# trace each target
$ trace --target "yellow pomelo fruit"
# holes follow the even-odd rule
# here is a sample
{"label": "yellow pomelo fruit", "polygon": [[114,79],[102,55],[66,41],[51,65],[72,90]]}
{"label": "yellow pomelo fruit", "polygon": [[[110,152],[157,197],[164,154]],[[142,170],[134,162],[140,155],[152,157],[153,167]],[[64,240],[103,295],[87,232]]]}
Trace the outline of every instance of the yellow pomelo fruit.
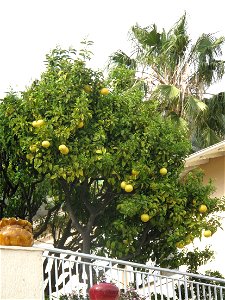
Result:
{"label": "yellow pomelo fruit", "polygon": [[150,216],[147,214],[142,214],[141,217],[141,221],[144,222],[148,222],[150,220]]}
{"label": "yellow pomelo fruit", "polygon": [[37,122],[38,121],[33,121],[32,124],[33,127],[38,127]]}
{"label": "yellow pomelo fruit", "polygon": [[125,189],[126,183],[127,182],[123,181],[121,183],[121,188],[124,189]]}
{"label": "yellow pomelo fruit", "polygon": [[206,237],[211,237],[212,236],[212,232],[209,230],[205,230],[203,234],[205,238]]}
{"label": "yellow pomelo fruit", "polygon": [[89,85],[84,85],[84,90],[86,93],[90,93],[92,91],[92,87]]}
{"label": "yellow pomelo fruit", "polygon": [[161,170],[159,171],[161,175],[166,175],[167,173],[167,169],[163,167],[164,168],[159,169]]}
{"label": "yellow pomelo fruit", "polygon": [[199,212],[201,213],[205,213],[207,210],[207,206],[203,204],[199,206]]}
{"label": "yellow pomelo fruit", "polygon": [[44,120],[41,119],[41,120],[36,121],[36,127],[40,127],[44,125]]}
{"label": "yellow pomelo fruit", "polygon": [[68,154],[69,152],[69,150],[67,146],[62,144],[63,145],[61,145],[58,147],[59,151],[63,154]]}
{"label": "yellow pomelo fruit", "polygon": [[108,95],[110,92],[108,88],[103,88],[100,90],[100,94],[103,95]]}
{"label": "yellow pomelo fruit", "polygon": [[42,143],[42,147],[47,148],[50,146],[50,142],[46,140],[47,141],[43,141]]}
{"label": "yellow pomelo fruit", "polygon": [[78,128],[82,128],[84,126],[84,122],[82,121],[80,121],[78,125]]}
{"label": "yellow pomelo fruit", "polygon": [[34,145],[31,145],[29,148],[31,152],[36,152],[37,151],[37,147],[34,143]]}
{"label": "yellow pomelo fruit", "polygon": [[132,175],[136,176],[139,175],[139,171],[138,171],[134,169],[132,171]]}
{"label": "yellow pomelo fruit", "polygon": [[26,155],[26,158],[30,160],[34,158],[34,156],[30,153]]}
{"label": "yellow pomelo fruit", "polygon": [[129,193],[130,192],[134,191],[133,190],[133,186],[130,184],[126,184],[124,190]]}

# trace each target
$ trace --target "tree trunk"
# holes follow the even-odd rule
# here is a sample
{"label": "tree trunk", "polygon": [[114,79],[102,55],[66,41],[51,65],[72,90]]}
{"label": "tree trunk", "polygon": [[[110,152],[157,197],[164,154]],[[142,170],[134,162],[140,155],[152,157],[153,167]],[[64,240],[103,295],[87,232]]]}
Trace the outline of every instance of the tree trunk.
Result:
{"label": "tree trunk", "polygon": [[[86,254],[90,254],[91,250],[91,241],[90,232],[86,231],[82,236],[83,240],[82,247],[82,252]],[[82,260],[85,264],[85,271],[86,275],[85,277],[87,281],[86,280],[87,286],[87,293],[90,287],[91,287],[91,283],[93,278],[90,278],[90,269],[89,264],[91,263],[91,259],[87,258],[82,258]],[[92,270],[92,274],[94,274],[93,271],[95,270]]]}
{"label": "tree trunk", "polygon": [[88,254],[90,254],[91,248],[91,241],[90,232],[84,232],[86,233],[82,234],[83,241],[82,246],[82,252]]}

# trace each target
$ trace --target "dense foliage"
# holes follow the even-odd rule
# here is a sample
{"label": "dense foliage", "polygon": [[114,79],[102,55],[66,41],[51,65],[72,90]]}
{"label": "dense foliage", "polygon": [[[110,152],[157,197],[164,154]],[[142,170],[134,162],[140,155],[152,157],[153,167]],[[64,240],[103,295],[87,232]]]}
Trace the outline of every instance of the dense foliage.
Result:
{"label": "dense foliage", "polygon": [[[210,197],[212,190],[211,185],[202,185],[202,174],[194,173],[182,178],[183,163],[190,150],[186,131],[168,118],[164,118],[157,110],[158,104],[153,101],[142,101],[145,95],[143,82],[135,79],[135,72],[124,66],[113,68],[106,80],[102,74],[87,67],[88,52],[77,53],[73,50],[64,50],[56,48],[47,56],[46,71],[20,97],[10,94],[4,99],[0,106],[0,137],[2,164],[1,171],[3,191],[5,187],[10,188],[11,183],[17,187],[14,199],[9,193],[4,203],[3,214],[11,212],[14,201],[31,210],[33,216],[44,201],[49,205],[50,212],[40,225],[40,234],[49,225],[54,236],[56,245],[86,252],[93,252],[118,258],[145,262],[150,258],[158,264],[177,266],[188,261],[188,256],[181,250],[196,237],[201,237],[203,229],[209,229],[213,234],[219,224],[213,213],[224,209],[221,201]],[[204,213],[199,212],[199,207],[202,203],[209,209]],[[19,192],[23,187],[25,191],[30,191],[30,198]],[[208,251],[202,255],[209,255]],[[204,257],[199,256],[202,261]]]}

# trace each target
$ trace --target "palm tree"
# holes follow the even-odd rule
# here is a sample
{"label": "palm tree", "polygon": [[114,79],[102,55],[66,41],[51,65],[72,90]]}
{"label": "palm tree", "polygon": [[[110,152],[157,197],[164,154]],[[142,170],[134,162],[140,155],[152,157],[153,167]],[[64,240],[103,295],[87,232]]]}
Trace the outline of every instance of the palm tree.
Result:
{"label": "palm tree", "polygon": [[[133,52],[131,56],[126,55],[123,51],[118,51],[111,56],[111,63],[119,65],[123,64],[130,68],[135,69],[140,77],[145,81],[147,88],[146,100],[157,99],[159,104],[159,108],[166,117],[169,116],[181,124],[187,124],[190,134],[190,138],[197,147],[207,146],[224,138],[225,134],[224,117],[225,112],[224,105],[220,106],[223,102],[217,100],[222,97],[215,97],[209,101],[205,97],[208,88],[223,77],[224,73],[224,61],[220,59],[222,52],[221,48],[225,40],[224,36],[217,38],[212,34],[202,34],[193,44],[187,32],[187,25],[186,14],[184,14],[176,24],[167,32],[163,29],[160,33],[155,24],[149,27],[142,28],[138,25],[133,26],[131,30],[131,38],[133,46]],[[214,126],[212,119],[207,120],[212,111],[212,105],[214,106],[213,111],[217,117],[217,126]],[[196,142],[202,129],[204,131],[204,135],[207,139],[201,139]]]}
{"label": "palm tree", "polygon": [[217,143],[225,138],[225,92],[220,92],[219,94],[215,95],[208,99],[204,99],[204,103],[207,105],[207,109],[203,117],[199,116],[196,121],[196,125],[192,133],[192,145],[194,150],[198,150],[204,147]]}

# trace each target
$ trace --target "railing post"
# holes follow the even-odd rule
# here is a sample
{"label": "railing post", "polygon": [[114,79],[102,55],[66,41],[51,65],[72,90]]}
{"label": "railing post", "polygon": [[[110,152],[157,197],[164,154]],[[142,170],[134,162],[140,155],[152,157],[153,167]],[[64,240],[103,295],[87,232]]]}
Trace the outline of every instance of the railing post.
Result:
{"label": "railing post", "polygon": [[185,300],[188,300],[188,288],[187,281],[187,277],[188,276],[184,275],[184,288],[185,296]]}
{"label": "railing post", "polygon": [[29,300],[42,300],[43,274],[42,249],[30,247],[6,246],[0,246],[0,299],[14,300],[18,299]]}

